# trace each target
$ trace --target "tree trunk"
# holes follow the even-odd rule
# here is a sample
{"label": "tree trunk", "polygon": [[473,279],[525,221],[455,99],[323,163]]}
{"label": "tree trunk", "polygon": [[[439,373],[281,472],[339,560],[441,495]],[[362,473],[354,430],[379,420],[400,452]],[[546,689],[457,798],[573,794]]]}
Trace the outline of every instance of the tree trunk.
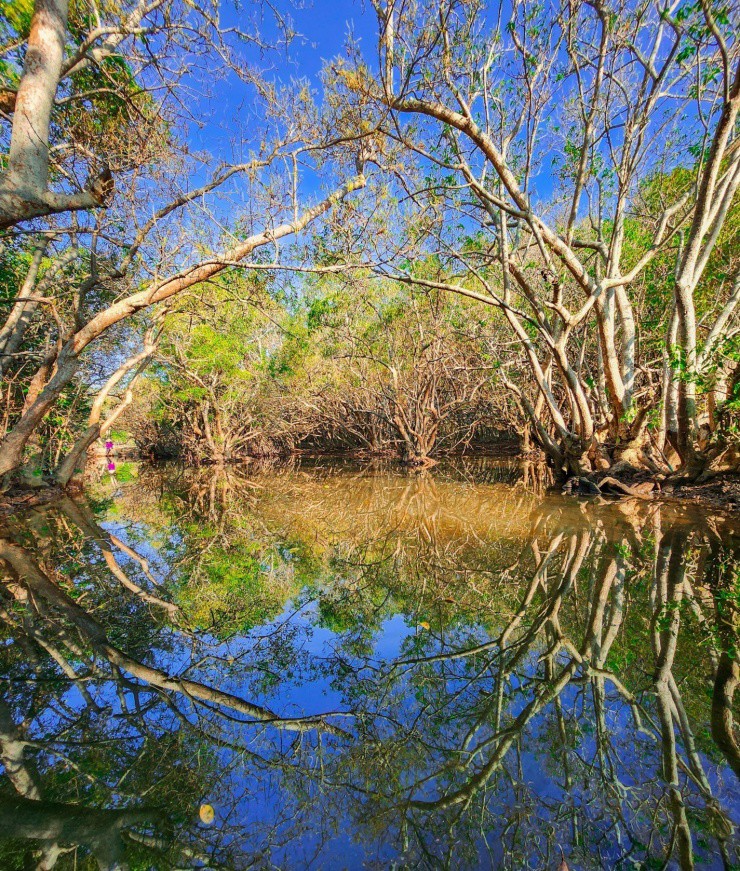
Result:
{"label": "tree trunk", "polygon": [[235,245],[220,256],[210,257],[199,263],[114,303],[94,316],[69,339],[59,353],[55,373],[35,400],[24,412],[20,420],[0,444],[0,479],[17,468],[21,462],[25,445],[76,373],[80,354],[93,342],[114,325],[140,311],[145,310],[221,273],[235,262],[244,260],[259,247],[274,244],[278,239],[298,233],[314,220],[328,211],[338,202],[351,193],[364,187],[366,183],[364,175],[360,174],[347,181],[325,199],[308,209],[298,218],[267,230],[260,231]]}
{"label": "tree trunk", "polygon": [[681,367],[678,377],[678,402],[677,415],[678,437],[677,448],[683,464],[690,467],[693,457],[693,449],[697,426],[696,421],[696,329],[695,312],[692,289],[681,281],[676,287],[676,300],[678,315],[678,338],[681,355]]}
{"label": "tree trunk", "polygon": [[[78,469],[78,465],[96,439],[105,434],[130,404],[133,400],[132,386],[146,367],[155,349],[149,338],[145,342],[145,347],[141,352],[129,358],[112,374],[98,393],[93,403],[88,421],[88,428],[58,465],[55,474],[56,483],[66,487]],[[129,384],[123,399],[104,422],[100,422],[103,406],[112,389],[133,368],[138,365],[138,369]]]}
{"label": "tree trunk", "polygon": [[30,406],[24,413],[21,419],[0,444],[0,478],[13,471],[21,465],[26,444],[67,385],[69,384],[77,371],[78,363],[77,357],[63,352],[59,356],[55,373]]}

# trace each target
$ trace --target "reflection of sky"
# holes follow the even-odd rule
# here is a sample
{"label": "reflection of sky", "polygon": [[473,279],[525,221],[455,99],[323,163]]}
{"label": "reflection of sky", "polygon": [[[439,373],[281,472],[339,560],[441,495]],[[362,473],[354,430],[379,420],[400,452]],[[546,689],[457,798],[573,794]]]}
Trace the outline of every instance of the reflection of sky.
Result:
{"label": "reflection of sky", "polygon": [[[526,733],[525,747],[520,754],[522,785],[516,790],[499,774],[492,777],[493,788],[487,798],[488,809],[496,818],[509,819],[525,798],[539,818],[534,828],[555,824],[565,807],[578,808],[593,824],[592,837],[603,836],[600,852],[604,861],[616,861],[623,853],[623,847],[614,842],[610,819],[592,811],[599,806],[600,792],[596,783],[578,778],[568,791],[548,763],[552,749],[547,732],[547,721],[552,713],[552,705]],[[352,817],[340,818],[338,828],[326,840],[322,828],[321,796],[317,794],[314,801],[301,808],[307,829],[271,857],[279,867],[301,867],[315,854],[318,868],[360,867],[364,861],[389,861],[397,852],[389,842],[369,842],[355,829]],[[659,771],[660,751],[654,740],[644,735],[635,736],[630,712],[614,692],[607,692],[606,722],[614,741],[614,751],[619,760],[617,775],[620,790],[640,790],[646,772]],[[346,709],[340,687],[332,689],[329,679],[313,672],[309,681],[287,681],[261,701],[284,713],[320,713]],[[278,783],[267,785],[258,776],[236,776],[232,789],[244,797],[238,804],[240,817],[255,829],[253,849],[260,849],[260,832],[277,825],[285,796]],[[286,610],[293,628],[301,627],[299,650],[318,662],[329,660],[339,641],[331,631],[313,626],[314,611],[309,608],[297,613],[289,606]],[[372,665],[377,668],[401,656],[404,641],[416,633],[401,614],[386,620],[373,640]],[[593,712],[583,698],[583,688],[568,687],[560,697],[566,714],[581,709],[580,717],[584,730],[578,752],[585,765],[597,765],[597,750],[592,728]],[[735,784],[702,754],[701,758],[715,794],[730,808],[734,821],[740,824],[740,792]],[[407,687],[407,702],[393,712],[404,712],[408,726],[419,717],[419,703],[415,700],[413,687]],[[495,828],[485,834],[499,862],[503,860],[500,844],[503,832]],[[415,798],[434,799],[440,793],[432,782],[426,788],[414,791]],[[428,832],[428,848],[433,854],[440,840],[430,818]],[[518,714],[530,698],[521,694],[509,707],[512,716]],[[722,867],[718,857],[705,856],[702,868]],[[525,681],[533,675],[536,656],[530,658],[522,677]],[[481,867],[486,867],[487,850],[482,839],[478,845]],[[424,774],[415,769],[408,783]],[[352,802],[352,789],[346,789],[347,801]],[[454,703],[449,712],[451,721],[455,715]],[[363,668],[368,663],[359,661],[352,664]],[[511,692],[520,688],[514,679]],[[491,733],[483,729],[482,740]],[[455,735],[454,723],[448,735]],[[270,631],[264,626],[259,633]]]}
{"label": "reflection of sky", "polygon": [[[372,652],[365,658],[352,657],[343,647],[342,637],[317,623],[321,618],[315,600],[290,601],[277,619],[225,644],[214,644],[213,655],[263,661],[266,638],[287,634],[297,667],[293,677],[255,698],[257,682],[228,678],[220,687],[254,700],[288,717],[348,710],[345,684],[330,665],[339,658],[357,674],[368,678],[409,653],[409,644],[421,630],[403,613],[385,619],[372,639]],[[530,812],[539,815],[534,831],[546,825],[556,826],[565,808],[576,808],[592,823],[591,837],[604,839],[598,848],[604,861],[615,862],[625,849],[613,841],[612,821],[607,815],[599,820],[601,795],[595,778],[579,779],[567,790],[552,763],[552,705],[525,731],[526,739],[519,756],[522,778],[517,790],[502,775],[494,774],[487,805],[494,818],[508,820],[517,809],[531,805]],[[369,842],[350,816],[336,820],[328,834],[324,829],[323,790],[317,790],[313,799],[296,810],[303,823],[286,844],[271,853],[271,860],[280,867],[353,868],[369,862],[388,863],[399,854],[390,841]],[[222,765],[231,772],[228,785],[234,796],[242,796],[232,807],[228,822],[240,830],[228,839],[238,841],[241,849],[260,851],[265,831],[292,831],[295,820],[280,823],[287,796],[276,774],[259,775],[248,768],[234,768],[230,751],[221,751]],[[645,735],[636,736],[630,709],[607,684],[607,707],[605,721],[612,736],[617,769],[615,790],[640,792],[645,772],[659,772],[660,752],[655,740]],[[599,765],[592,710],[582,686],[568,686],[560,697],[567,718],[571,712],[582,725],[578,753],[585,767]],[[507,710],[511,717],[519,715],[531,698],[531,682],[536,670],[536,655],[531,655],[509,684]],[[411,670],[400,688],[394,688],[394,716],[409,727],[419,720],[423,699],[417,699]],[[713,789],[740,825],[740,790],[703,754],[702,761]],[[491,851],[497,862],[504,860],[501,845],[503,831],[495,828],[477,840],[481,867],[486,867]],[[182,656],[154,654],[159,663],[174,672],[186,668],[191,654],[186,647]],[[454,638],[438,639],[428,631],[423,649],[426,654],[455,649]],[[432,779],[425,787],[414,789],[414,798],[432,800],[439,795],[438,782]],[[448,746],[456,745],[455,703],[449,707]],[[429,853],[437,853],[440,843],[431,820],[427,834]],[[475,686],[478,693],[494,691],[490,678],[482,675]],[[448,678],[449,699],[466,683]],[[403,778],[408,787],[424,773],[414,769]],[[476,643],[490,638],[480,629],[474,631]],[[706,855],[702,867],[722,867]],[[483,726],[478,741],[484,741],[492,732]],[[347,787],[345,802],[353,803],[353,791]],[[348,728],[352,721],[340,717],[335,721]],[[219,813],[218,797],[204,797],[215,805]],[[428,760],[430,772],[435,770],[433,753]],[[467,634],[466,646],[475,643]],[[381,727],[379,733],[393,733]],[[117,533],[126,536],[125,527]]]}
{"label": "reflection of sky", "polygon": [[[553,702],[526,727],[520,747],[511,747],[504,764],[467,808],[461,806],[459,823],[440,812],[407,812],[419,825],[417,834],[428,853],[426,860],[412,841],[407,853],[400,847],[404,797],[432,801],[464,780],[471,772],[447,766],[467,729],[495,692],[496,662],[466,658],[390,669],[399,660],[468,648],[491,638],[483,626],[461,622],[425,629],[407,607],[397,614],[392,603],[375,629],[361,625],[337,633],[324,625],[318,598],[341,576],[334,566],[334,574],[321,574],[313,588],[297,592],[274,619],[224,642],[200,632],[193,637],[166,626],[158,631],[145,662],[228,691],[287,716],[350,712],[358,717],[335,716],[330,720],[353,735],[347,739],[324,735],[318,749],[315,731],[302,737],[270,727],[223,720],[179,697],[177,704],[192,728],[207,723],[212,734],[241,744],[265,762],[230,748],[214,748],[220,776],[216,793],[184,797],[187,807],[202,800],[215,806],[216,823],[205,835],[247,857],[268,849],[269,859],[277,868],[352,868],[380,866],[429,867],[453,842],[469,840],[478,859],[459,867],[495,867],[504,861],[502,844],[517,817],[525,838],[519,848],[535,868],[548,829],[565,845],[572,842],[569,813],[575,808],[592,856],[602,855],[602,867],[611,867],[630,846],[630,838],[647,844],[650,812],[664,789],[659,780],[660,747],[653,738],[636,732],[629,707],[607,681],[604,721],[611,737],[604,772],[615,775],[602,781],[589,684],[573,682],[559,696],[569,736],[577,735],[577,744],[568,751],[575,778],[569,788],[564,784]],[[105,526],[149,561],[154,576],[177,583],[179,563],[188,547],[187,535],[174,526],[150,528],[144,520],[111,516]],[[504,725],[523,711],[540,685],[537,660],[543,649],[535,643],[504,686]],[[740,789],[731,772],[700,754],[713,793],[740,826]],[[680,780],[695,829],[698,867],[721,868],[721,859],[702,844],[702,800],[683,772]],[[121,700],[112,684],[87,684],[104,709],[99,722],[113,722],[121,713]],[[384,772],[375,769],[374,738],[393,743],[391,764],[397,760],[399,795]],[[146,714],[152,731],[186,728],[160,704]],[[33,733],[38,740],[59,729],[55,704],[35,718]],[[86,702],[76,687],[61,693],[66,708],[83,713]],[[492,723],[482,716],[469,748],[480,747],[492,733]],[[118,552],[120,563],[137,583],[148,586],[137,562]],[[272,542],[273,552],[292,562],[291,545]],[[618,845],[613,822],[619,809],[626,815]],[[568,516],[566,501],[553,511],[553,516]],[[579,609],[587,609],[588,599],[582,589]],[[126,691],[126,704],[136,706],[134,694]],[[359,633],[368,646],[352,643]],[[629,810],[645,801],[642,814]],[[467,501],[474,492],[463,482]],[[651,710],[650,694],[641,701]]]}

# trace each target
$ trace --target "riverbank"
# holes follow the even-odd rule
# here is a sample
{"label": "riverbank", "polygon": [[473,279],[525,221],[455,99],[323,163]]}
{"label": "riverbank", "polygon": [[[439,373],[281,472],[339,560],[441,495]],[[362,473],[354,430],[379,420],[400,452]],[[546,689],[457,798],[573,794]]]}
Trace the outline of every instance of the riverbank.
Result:
{"label": "riverbank", "polygon": [[660,492],[660,498],[688,502],[726,511],[735,512],[740,511],[740,473],[728,473],[727,474],[703,483],[693,484],[668,485],[663,487]]}

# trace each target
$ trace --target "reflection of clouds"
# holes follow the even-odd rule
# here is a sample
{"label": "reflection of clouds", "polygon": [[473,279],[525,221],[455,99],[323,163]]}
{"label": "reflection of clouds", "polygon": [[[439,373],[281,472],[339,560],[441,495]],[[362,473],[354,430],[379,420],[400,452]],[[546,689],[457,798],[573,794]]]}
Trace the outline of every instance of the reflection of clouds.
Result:
{"label": "reflection of clouds", "polygon": [[[701,524],[701,513],[640,502],[593,506],[441,471],[410,476],[380,472],[235,469],[175,471],[175,482],[144,478],[119,501],[120,529],[105,531],[88,505],[66,501],[8,530],[0,554],[8,571],[2,586],[6,637],[16,643],[3,654],[5,701],[0,707],[0,745],[8,794],[37,804],[36,838],[44,834],[43,859],[51,868],[68,842],[81,843],[103,857],[107,843],[124,855],[134,839],[141,849],[167,850],[180,867],[195,867],[211,854],[228,867],[245,867],[257,856],[279,866],[366,860],[374,855],[410,867],[551,867],[562,843],[574,867],[612,867],[624,858],[710,867],[737,862],[737,762],[732,696],[737,682],[737,609],[731,599],[739,549],[721,520]],[[221,637],[188,629],[176,602],[181,583],[209,546],[234,555],[257,553],[267,578],[293,577],[282,614],[247,633]],[[131,532],[162,542],[155,571]],[[202,804],[219,806],[214,825],[197,826]],[[80,806],[101,812],[81,828]]]}

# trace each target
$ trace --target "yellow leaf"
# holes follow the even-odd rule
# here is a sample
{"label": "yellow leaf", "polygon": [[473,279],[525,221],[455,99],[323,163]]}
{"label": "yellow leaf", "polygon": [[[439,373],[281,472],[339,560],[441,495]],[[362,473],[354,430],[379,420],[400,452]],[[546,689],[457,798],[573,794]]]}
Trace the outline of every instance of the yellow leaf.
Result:
{"label": "yellow leaf", "polygon": [[427,621],[423,621],[419,623],[419,627],[423,629],[428,630],[430,629],[430,625]]}
{"label": "yellow leaf", "polygon": [[200,819],[204,824],[208,825],[212,824],[215,818],[215,812],[213,807],[209,804],[201,804],[199,811],[199,815]]}

